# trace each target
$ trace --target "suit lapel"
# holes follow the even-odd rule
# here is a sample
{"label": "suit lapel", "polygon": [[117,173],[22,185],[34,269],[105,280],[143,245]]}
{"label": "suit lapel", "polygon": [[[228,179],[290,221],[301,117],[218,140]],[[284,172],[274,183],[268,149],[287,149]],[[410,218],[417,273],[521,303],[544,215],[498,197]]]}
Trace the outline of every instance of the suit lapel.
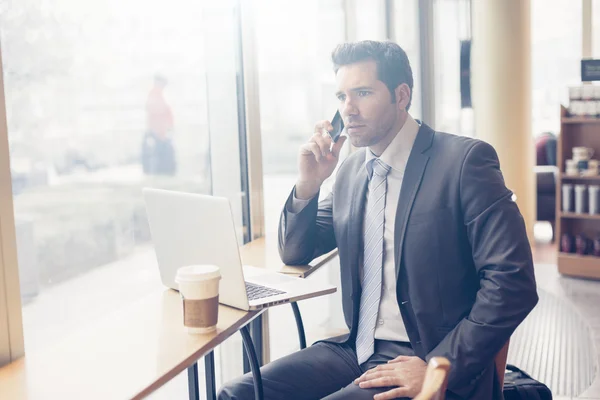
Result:
{"label": "suit lapel", "polygon": [[408,160],[402,184],[397,208],[395,226],[395,255],[396,279],[399,275],[402,257],[403,245],[407,224],[414,201],[422,180],[429,159],[429,155],[425,153],[431,146],[434,135],[434,131],[426,125],[422,123],[416,138]]}
{"label": "suit lapel", "polygon": [[366,169],[364,166],[364,162],[360,162],[356,174],[355,184],[352,193],[350,212],[351,218],[350,218],[348,234],[348,242],[350,255],[349,260],[351,264],[352,294],[357,294],[359,291],[359,278],[358,274],[359,268],[359,261],[361,257],[363,242],[363,228],[364,212],[366,200],[366,192],[368,185],[368,178]]}

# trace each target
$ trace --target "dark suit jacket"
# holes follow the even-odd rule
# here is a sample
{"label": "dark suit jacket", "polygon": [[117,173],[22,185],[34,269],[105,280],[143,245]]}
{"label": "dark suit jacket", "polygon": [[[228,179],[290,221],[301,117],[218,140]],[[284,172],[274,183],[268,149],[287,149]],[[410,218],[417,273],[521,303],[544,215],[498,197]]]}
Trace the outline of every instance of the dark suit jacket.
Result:
{"label": "dark suit jacket", "polygon": [[[534,307],[538,300],[531,252],[522,215],[505,185],[495,150],[486,142],[434,131],[424,124],[420,128],[408,160],[399,198],[395,223],[395,261],[397,280],[397,300],[408,335],[416,355],[427,361],[434,356],[446,356],[452,364],[448,387],[450,397],[481,399],[502,399],[493,360],[516,328]],[[361,258],[363,231],[362,227],[367,185],[367,173],[364,166],[366,149],[362,149],[350,155],[340,167],[332,194],[319,203],[317,196],[297,215],[288,211],[292,193],[281,216],[279,236],[280,255],[286,264],[306,264],[316,257],[338,247],[340,260],[343,309],[350,334],[333,340],[339,342],[354,341],[357,330],[360,292],[359,262]]]}

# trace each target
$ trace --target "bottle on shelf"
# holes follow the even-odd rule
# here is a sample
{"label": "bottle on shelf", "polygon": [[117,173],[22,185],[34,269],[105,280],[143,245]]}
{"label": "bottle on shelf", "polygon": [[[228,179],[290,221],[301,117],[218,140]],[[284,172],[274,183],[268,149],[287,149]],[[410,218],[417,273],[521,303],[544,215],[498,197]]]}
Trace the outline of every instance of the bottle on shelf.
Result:
{"label": "bottle on shelf", "polygon": [[589,185],[588,188],[588,210],[589,214],[598,214],[599,209],[598,198],[599,200],[600,185]]}
{"label": "bottle on shelf", "polygon": [[581,214],[585,213],[587,208],[586,205],[586,185],[581,184],[577,184],[576,186],[575,184],[575,212]]}
{"label": "bottle on shelf", "polygon": [[562,211],[565,212],[572,212],[573,210],[573,184],[563,184],[562,187]]}

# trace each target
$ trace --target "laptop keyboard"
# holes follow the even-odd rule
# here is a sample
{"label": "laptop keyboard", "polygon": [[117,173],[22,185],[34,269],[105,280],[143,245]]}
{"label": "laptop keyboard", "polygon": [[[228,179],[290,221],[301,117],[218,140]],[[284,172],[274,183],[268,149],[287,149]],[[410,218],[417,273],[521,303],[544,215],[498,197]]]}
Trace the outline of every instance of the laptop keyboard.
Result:
{"label": "laptop keyboard", "polygon": [[286,292],[279,290],[267,287],[246,282],[246,290],[249,300],[255,300],[276,295],[285,294]]}

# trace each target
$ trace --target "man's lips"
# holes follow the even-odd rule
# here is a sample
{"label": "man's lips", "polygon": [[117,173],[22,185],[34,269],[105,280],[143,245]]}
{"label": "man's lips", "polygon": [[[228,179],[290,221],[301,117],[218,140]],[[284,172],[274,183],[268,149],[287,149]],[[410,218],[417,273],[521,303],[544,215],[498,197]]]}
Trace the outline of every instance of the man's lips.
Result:
{"label": "man's lips", "polygon": [[353,125],[348,125],[347,128],[348,132],[349,132],[353,131],[358,130],[365,127],[365,125],[351,124]]}

